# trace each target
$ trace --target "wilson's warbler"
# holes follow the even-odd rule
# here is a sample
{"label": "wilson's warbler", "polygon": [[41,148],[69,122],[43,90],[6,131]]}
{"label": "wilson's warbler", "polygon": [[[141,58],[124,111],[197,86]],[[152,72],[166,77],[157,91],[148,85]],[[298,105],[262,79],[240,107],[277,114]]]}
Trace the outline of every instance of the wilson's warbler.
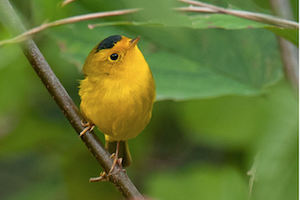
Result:
{"label": "wilson's warbler", "polygon": [[147,125],[152,115],[152,109],[155,98],[155,85],[153,77],[149,67],[137,45],[140,37],[133,39],[118,35],[114,35],[107,38],[100,42],[89,54],[83,67],[83,71],[85,75],[85,79],[80,81],[79,92],[81,99],[80,109],[83,115],[87,120],[86,127],[80,134],[81,137],[87,130],[91,129],[96,125],[105,135],[105,145],[110,153],[114,153],[123,159],[122,164],[124,167],[130,165],[131,161],[130,153],[128,147],[127,140],[136,137]]}

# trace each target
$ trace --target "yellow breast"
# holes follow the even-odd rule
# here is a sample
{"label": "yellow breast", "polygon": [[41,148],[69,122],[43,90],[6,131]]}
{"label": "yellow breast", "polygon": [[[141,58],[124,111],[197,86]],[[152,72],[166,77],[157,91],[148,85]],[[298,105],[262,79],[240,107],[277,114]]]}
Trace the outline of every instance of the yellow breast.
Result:
{"label": "yellow breast", "polygon": [[[155,94],[152,92],[146,92],[154,85],[153,79],[148,79],[148,83],[147,86],[149,89],[143,88],[141,84],[134,88],[132,87],[125,86],[121,84],[108,81],[105,85],[98,83],[93,83],[94,87],[92,88],[88,78],[81,82],[81,89],[80,91],[82,99],[80,107],[82,112],[87,119],[95,124],[102,132],[108,136],[107,140],[112,141],[127,140],[136,137],[146,126],[148,124],[151,117],[152,107]],[[145,92],[140,92],[142,88]],[[143,87],[145,87],[144,83]]]}

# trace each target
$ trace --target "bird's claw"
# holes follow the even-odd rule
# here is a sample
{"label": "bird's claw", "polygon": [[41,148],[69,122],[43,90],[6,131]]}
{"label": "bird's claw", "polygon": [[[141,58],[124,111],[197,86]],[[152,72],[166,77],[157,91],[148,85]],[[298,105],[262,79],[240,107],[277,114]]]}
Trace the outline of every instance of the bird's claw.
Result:
{"label": "bird's claw", "polygon": [[80,132],[79,137],[81,137],[83,135],[88,131],[90,131],[90,132],[95,128],[95,124],[94,124],[91,122],[86,122],[86,123],[82,121],[81,120],[81,124],[84,128],[85,127],[83,131]]}
{"label": "bird's claw", "polygon": [[[116,158],[116,154],[114,153],[109,157],[114,159],[113,164],[111,168],[108,173],[104,172],[101,172],[99,177],[90,178],[89,181],[92,182],[97,182],[101,181],[99,182],[109,181],[110,176],[111,176],[121,171],[125,172],[126,170],[122,168],[122,160],[124,159],[120,158]],[[116,165],[118,165],[120,168],[114,172],[113,172]]]}
{"label": "bird's claw", "polygon": [[99,177],[94,177],[89,179],[89,182],[102,182],[109,181],[110,176],[115,175],[117,173],[121,171],[125,172],[127,170],[123,169],[118,169],[118,170],[114,172],[110,172],[113,170],[111,169],[108,174],[105,172],[101,172]]}

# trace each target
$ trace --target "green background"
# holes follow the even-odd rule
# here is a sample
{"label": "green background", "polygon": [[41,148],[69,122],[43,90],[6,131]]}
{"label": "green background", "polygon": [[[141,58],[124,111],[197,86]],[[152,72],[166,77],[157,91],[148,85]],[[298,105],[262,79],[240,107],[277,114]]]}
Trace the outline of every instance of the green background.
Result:
{"label": "green background", "polygon": [[[75,103],[79,106],[78,85],[83,76],[81,69],[87,55],[100,41],[111,35],[120,34],[131,38],[141,36],[139,46],[151,68],[156,82],[157,100],[154,105],[152,120],[145,130],[136,138],[129,141],[133,159],[132,165],[126,171],[133,182],[142,194],[152,199],[170,199],[237,200],[248,199],[249,177],[247,173],[251,168],[257,155],[257,168],[251,199],[293,200],[297,198],[298,168],[298,98],[296,92],[285,77],[275,34],[266,29],[270,26],[229,16],[176,12],[169,8],[189,5],[175,1],[77,1],[60,8],[61,1],[13,0],[12,3],[23,23],[29,29],[48,21],[94,12],[143,7],[143,12],[93,20],[51,28],[35,35],[34,40]],[[121,193],[110,183],[89,183],[87,179],[99,175],[102,169],[78,137],[33,70],[17,45],[0,46],[0,200],[50,199],[122,199]],[[259,13],[273,14],[268,1],[255,1],[223,0],[206,2],[219,6],[236,8]],[[0,40],[12,37],[0,23]],[[298,1],[291,1],[296,16],[298,16],[297,5]],[[93,30],[87,29],[87,24],[99,24]],[[103,134],[96,130],[103,142]],[[287,35],[291,30],[283,30]]]}

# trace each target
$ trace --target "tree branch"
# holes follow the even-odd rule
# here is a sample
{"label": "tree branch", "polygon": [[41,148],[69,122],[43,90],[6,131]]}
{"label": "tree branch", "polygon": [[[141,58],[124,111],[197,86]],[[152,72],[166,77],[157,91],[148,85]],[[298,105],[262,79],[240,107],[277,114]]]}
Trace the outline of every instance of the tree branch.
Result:
{"label": "tree branch", "polygon": [[[81,124],[82,117],[78,109],[56,76],[40,51],[32,39],[20,43],[21,49],[36,72],[52,97],[60,108],[77,133],[78,135],[84,128]],[[111,168],[113,161],[110,157],[110,155],[94,132],[86,132],[84,136],[81,139],[95,158],[107,173]],[[110,180],[122,194],[126,199],[143,199],[142,196],[133,184],[124,171],[120,170],[120,166],[116,166],[110,177]],[[0,18],[5,27],[9,30],[12,35],[18,35],[27,32],[8,0],[0,0]]]}
{"label": "tree branch", "polygon": [[198,1],[186,0],[177,0],[179,1],[193,5],[198,6],[202,6],[200,7],[185,7],[177,9],[178,10],[184,11],[203,12],[203,8],[205,8],[204,12],[218,13],[231,15],[263,23],[277,26],[281,28],[292,29],[299,29],[299,24],[296,22],[283,19],[268,15],[264,14],[255,13],[246,11],[241,11],[237,10],[227,9],[209,4],[203,3]]}

